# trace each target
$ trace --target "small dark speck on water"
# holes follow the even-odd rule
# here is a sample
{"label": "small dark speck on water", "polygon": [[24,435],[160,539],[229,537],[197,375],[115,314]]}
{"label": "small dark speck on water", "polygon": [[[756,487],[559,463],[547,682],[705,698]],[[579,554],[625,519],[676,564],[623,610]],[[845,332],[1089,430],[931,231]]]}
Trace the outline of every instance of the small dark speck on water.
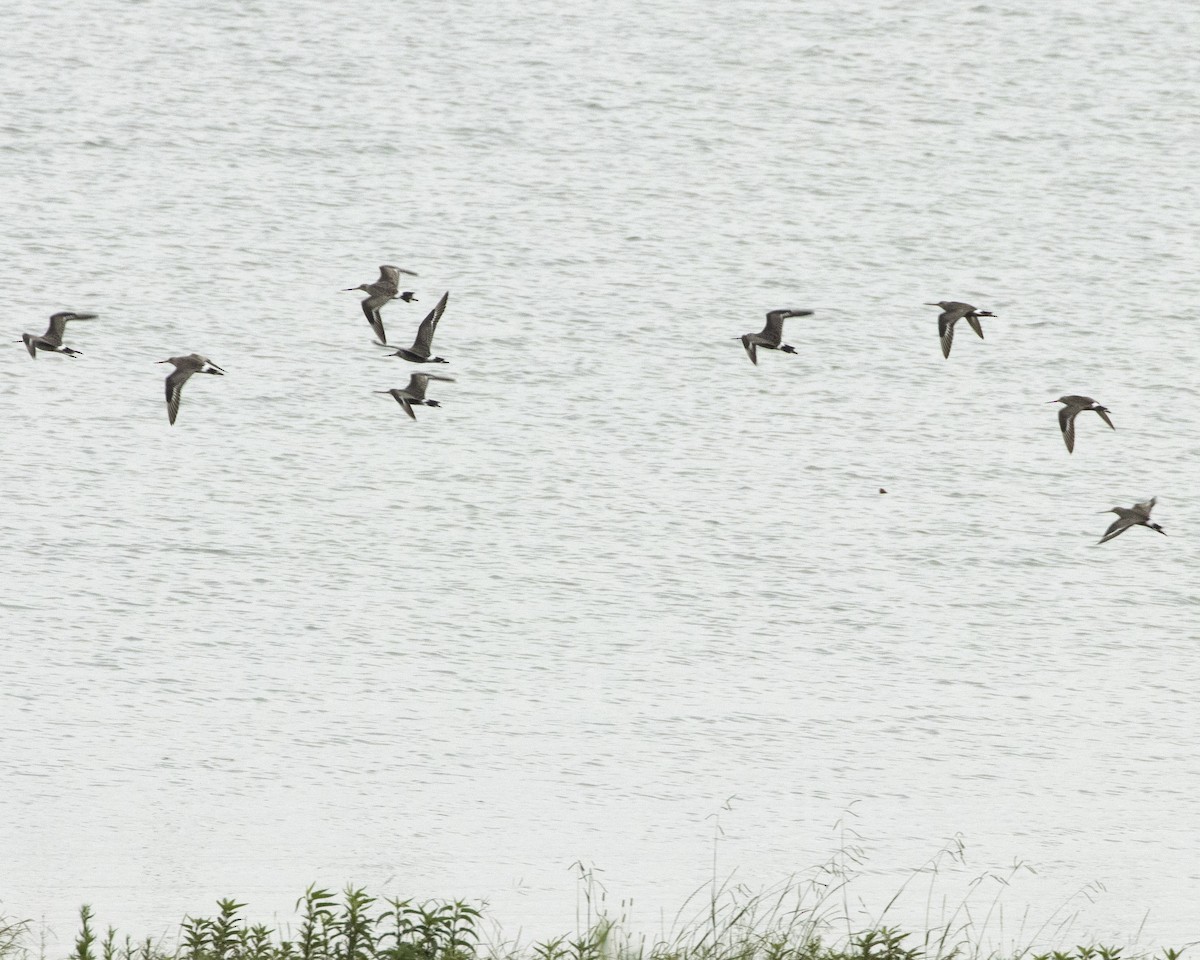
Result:
{"label": "small dark speck on water", "polygon": [[886,494],[887,490],[881,487],[880,489],[879,487],[879,494]]}

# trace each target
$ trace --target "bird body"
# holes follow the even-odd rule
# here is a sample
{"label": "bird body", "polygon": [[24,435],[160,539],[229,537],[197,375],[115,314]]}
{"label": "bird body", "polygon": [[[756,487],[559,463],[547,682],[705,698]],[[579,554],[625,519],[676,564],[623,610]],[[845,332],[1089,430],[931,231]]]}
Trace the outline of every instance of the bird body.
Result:
{"label": "bird body", "polygon": [[942,350],[944,357],[948,358],[952,345],[955,325],[958,320],[965,318],[979,337],[983,340],[984,336],[979,317],[995,317],[994,312],[979,310],[970,304],[952,301],[925,304],[939,306],[943,311],[938,318],[938,327]]}
{"label": "bird body", "polygon": [[73,320],[92,320],[98,315],[87,313],[77,313],[70,310],[53,314],[46,332],[40,336],[28,333],[23,334],[20,342],[24,343],[31,357],[36,358],[38,351],[57,352],[73,357],[81,354],[81,352],[63,345],[62,340],[66,323]]}
{"label": "bird body", "polygon": [[1065,405],[1058,412],[1058,419],[1065,443],[1069,453],[1073,452],[1075,437],[1075,419],[1079,413],[1086,411],[1094,411],[1115,431],[1115,427],[1108,416],[1110,411],[1089,397],[1078,395],[1066,395],[1048,403],[1061,403]]}
{"label": "bird body", "polygon": [[193,374],[199,373],[217,375],[224,375],[224,370],[201,355],[193,353],[188,355],[170,358],[158,363],[171,363],[176,368],[165,378],[165,388],[169,422],[172,426],[176,419],[181,398],[182,387]]}
{"label": "bird body", "polygon": [[1133,526],[1138,525],[1144,525],[1166,536],[1166,534],[1159,524],[1149,521],[1150,513],[1156,502],[1156,496],[1147,501],[1136,504],[1131,508],[1116,507],[1104,512],[1111,512],[1117,514],[1118,519],[1112,523],[1098,543],[1103,543],[1114,538]]}
{"label": "bird body", "polygon": [[409,382],[406,387],[374,392],[392,396],[401,406],[412,420],[416,420],[415,414],[412,409],[414,405],[422,405],[434,407],[440,406],[439,402],[425,398],[428,381],[433,380],[448,382],[455,382],[453,378],[430,373],[416,373],[411,375]]}
{"label": "bird body", "polygon": [[766,324],[761,332],[745,334],[735,339],[739,339],[753,364],[757,366],[757,348],[778,350],[785,353],[796,353],[795,348],[782,342],[784,320],[791,317],[809,316],[813,314],[813,310],[780,309],[771,311],[766,314]]}
{"label": "bird body", "polygon": [[381,265],[380,276],[374,283],[364,284],[351,288],[346,287],[347,291],[361,290],[369,294],[361,303],[363,313],[378,338],[386,344],[386,337],[380,312],[381,307],[392,299],[413,300],[413,291],[399,292],[399,280],[400,274],[416,276],[415,272],[389,265]]}
{"label": "bird body", "polygon": [[[411,348],[396,348],[391,355],[416,363],[448,363],[443,357],[431,356],[432,340],[438,324],[448,302],[448,290],[421,323]],[[393,345],[389,345],[381,340],[376,344],[393,350]]]}

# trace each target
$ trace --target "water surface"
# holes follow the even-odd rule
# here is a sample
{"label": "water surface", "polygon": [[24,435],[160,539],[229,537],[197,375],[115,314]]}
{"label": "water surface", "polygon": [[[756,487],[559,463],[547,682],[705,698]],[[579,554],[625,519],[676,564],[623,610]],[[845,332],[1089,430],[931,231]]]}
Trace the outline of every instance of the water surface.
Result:
{"label": "water surface", "polygon": [[[79,902],[135,932],[155,932],[227,895],[284,918],[307,883],[359,883],[404,896],[486,898],[510,933],[562,933],[576,917],[572,862],[591,864],[649,927],[709,877],[719,810],[718,874],[766,885],[825,860],[842,841],[831,826],[851,803],[870,858],[862,882],[865,917],[955,833],[966,836],[970,859],[955,883],[1022,860],[1037,867],[1009,892],[1014,912],[1050,913],[1094,880],[1105,885],[1072,929],[1115,940],[1161,942],[1198,938],[1197,585],[1195,254],[1196,36],[1171,3],[1114,0],[1059,10],[1032,4],[659,2],[358,5],[225,3],[200,7],[59,0],[17,7],[0,64],[9,105],[0,135],[5,318],[13,339],[66,307],[102,315],[68,330],[83,358],[29,357],[17,343],[0,363],[3,720],[0,909],[66,930]],[[444,406],[409,419],[377,389],[403,385],[412,367],[377,357],[351,287],[389,262],[417,271],[418,305],[390,304],[383,316],[400,343],[446,288],[452,294],[436,343],[458,382],[430,388]],[[753,368],[734,339],[780,305],[819,311],[785,326],[799,356],[767,355]],[[189,382],[177,426],[166,426],[159,359],[197,350],[229,371]],[[941,358],[931,300],[966,299],[1000,314]],[[1111,408],[1118,432],[1081,417],[1075,456],[1065,454],[1050,398],[1091,394]],[[1104,509],[1155,495],[1167,539],[1137,529],[1100,548]]]}

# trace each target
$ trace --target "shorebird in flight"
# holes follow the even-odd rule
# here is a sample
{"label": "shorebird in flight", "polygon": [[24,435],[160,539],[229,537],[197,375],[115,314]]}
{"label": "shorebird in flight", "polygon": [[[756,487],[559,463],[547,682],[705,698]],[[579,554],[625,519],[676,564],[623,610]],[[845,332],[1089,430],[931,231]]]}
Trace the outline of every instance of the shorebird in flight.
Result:
{"label": "shorebird in flight", "polygon": [[361,303],[364,315],[378,338],[386,344],[386,337],[380,313],[381,307],[392,299],[400,299],[409,302],[413,301],[414,295],[412,291],[399,292],[400,274],[416,276],[415,272],[389,265],[381,265],[379,279],[371,284],[361,284],[345,291],[363,290],[369,295]]}
{"label": "shorebird in flight", "polygon": [[31,357],[35,359],[38,350],[61,353],[73,357],[81,354],[81,352],[63,345],[62,340],[66,323],[73,320],[88,320],[96,318],[96,314],[66,311],[53,314],[46,332],[40,336],[24,333],[20,341],[24,343]]}
{"label": "shorebird in flight", "polygon": [[1075,420],[1078,414],[1085,411],[1094,411],[1115,431],[1115,427],[1108,416],[1110,411],[1089,397],[1077,395],[1068,395],[1049,402],[1066,404],[1058,412],[1058,419],[1065,443],[1069,453],[1073,452],[1075,437]]}
{"label": "shorebird in flight", "polygon": [[453,378],[430,373],[416,373],[411,375],[409,383],[406,387],[373,392],[392,396],[401,406],[411,419],[416,419],[412,406],[417,405],[440,407],[439,402],[425,398],[427,385],[430,380],[449,382],[455,382]]}
{"label": "shorebird in flight", "polygon": [[1111,512],[1118,515],[1118,519],[1112,523],[1098,543],[1103,543],[1114,538],[1133,526],[1138,525],[1143,525],[1162,534],[1166,535],[1160,525],[1149,521],[1150,513],[1156,502],[1156,497],[1152,497],[1150,500],[1136,504],[1131,508],[1116,507],[1104,512]]}
{"label": "shorebird in flight", "polygon": [[786,353],[796,353],[795,348],[782,342],[784,320],[788,318],[813,315],[813,310],[780,309],[767,312],[766,324],[760,334],[749,333],[736,338],[741,341],[752,363],[757,364],[757,348],[776,349]]}
{"label": "shorebird in flight", "polygon": [[[415,363],[448,363],[443,357],[431,356],[432,340],[438,324],[448,302],[448,290],[421,323],[411,348],[396,348],[390,356],[396,356]],[[393,345],[389,345],[382,341],[377,341],[377,345],[393,350]]]}
{"label": "shorebird in flight", "polygon": [[173,425],[176,419],[180,403],[182,387],[192,375],[198,373],[218,375],[224,375],[224,370],[201,355],[193,353],[189,355],[169,358],[158,363],[171,363],[176,368],[165,378],[165,389],[168,411],[169,423]]}
{"label": "shorebird in flight", "polygon": [[972,305],[960,302],[943,301],[924,304],[938,306],[944,311],[938,316],[938,327],[942,350],[944,357],[948,358],[952,345],[955,325],[958,320],[966,318],[971,327],[982,340],[984,336],[979,317],[992,317],[996,315],[990,311],[978,310]]}

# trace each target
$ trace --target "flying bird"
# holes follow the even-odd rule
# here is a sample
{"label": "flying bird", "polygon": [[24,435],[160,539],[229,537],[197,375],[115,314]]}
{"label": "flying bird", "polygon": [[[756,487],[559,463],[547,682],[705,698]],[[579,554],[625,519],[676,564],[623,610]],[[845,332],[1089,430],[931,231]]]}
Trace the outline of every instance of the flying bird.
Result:
{"label": "flying bird", "polygon": [[[415,340],[411,348],[398,348],[389,356],[396,356],[414,363],[449,363],[443,358],[431,355],[432,340],[438,324],[448,302],[449,291],[447,291],[420,324]],[[393,346],[378,340],[376,345],[391,349]]]}
{"label": "flying bird", "polygon": [[412,420],[416,420],[412,406],[417,405],[440,407],[440,402],[424,398],[429,380],[448,382],[455,382],[454,378],[428,373],[416,373],[411,375],[409,383],[406,387],[373,392],[392,396],[401,406]]}
{"label": "flying bird", "polygon": [[201,355],[193,353],[189,355],[169,358],[158,363],[171,363],[176,368],[165,378],[165,388],[168,411],[169,423],[173,425],[176,419],[180,403],[182,387],[192,375],[198,373],[218,375],[224,375],[224,370]]}
{"label": "flying bird", "polygon": [[400,273],[416,277],[415,272],[389,265],[381,265],[380,276],[373,284],[361,284],[345,291],[361,290],[369,294],[361,303],[362,310],[377,337],[386,344],[386,337],[380,313],[381,307],[392,299],[401,299],[407,302],[413,300],[413,291],[399,292]]}
{"label": "flying bird", "polygon": [[992,317],[996,315],[989,311],[978,310],[972,305],[960,302],[943,301],[924,304],[938,306],[944,311],[938,316],[938,327],[942,350],[944,357],[948,358],[953,340],[954,326],[958,320],[965,318],[979,337],[983,340],[984,336],[979,317]]}
{"label": "flying bird", "polygon": [[813,310],[780,309],[767,312],[766,324],[760,334],[749,333],[733,339],[740,340],[753,364],[757,365],[757,348],[779,350],[785,353],[796,353],[795,348],[782,342],[784,320],[793,317],[809,316],[813,314]]}
{"label": "flying bird", "polygon": [[81,354],[81,352],[63,345],[62,340],[66,323],[75,320],[88,320],[96,318],[96,314],[66,311],[53,314],[46,332],[40,336],[24,333],[20,341],[24,343],[31,357],[35,359],[38,350],[61,353],[73,357]]}
{"label": "flying bird", "polygon": [[1116,507],[1104,512],[1111,512],[1118,515],[1118,519],[1112,523],[1098,543],[1103,543],[1114,538],[1133,526],[1138,525],[1143,525],[1162,534],[1166,535],[1160,525],[1149,521],[1150,513],[1156,502],[1156,497],[1152,497],[1150,500],[1136,504],[1131,508]]}
{"label": "flying bird", "polygon": [[1048,403],[1062,403],[1066,405],[1058,411],[1058,419],[1065,443],[1069,453],[1073,452],[1075,437],[1075,420],[1078,414],[1085,411],[1095,411],[1111,429],[1116,430],[1108,415],[1110,411],[1089,397],[1077,395],[1066,395]]}

